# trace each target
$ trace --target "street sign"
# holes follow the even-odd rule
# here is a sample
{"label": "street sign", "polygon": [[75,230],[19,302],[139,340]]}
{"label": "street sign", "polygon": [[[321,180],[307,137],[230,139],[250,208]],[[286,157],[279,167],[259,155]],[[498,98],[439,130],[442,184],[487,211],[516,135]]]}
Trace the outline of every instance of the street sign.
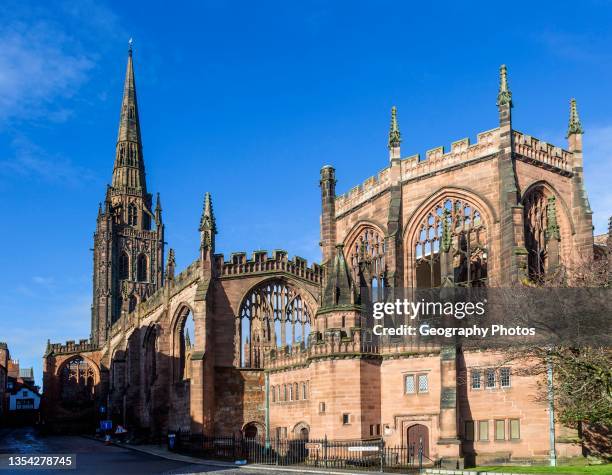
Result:
{"label": "street sign", "polygon": [[322,445],[321,443],[306,443],[305,446],[306,449],[311,450],[317,450],[321,449]]}
{"label": "street sign", "polygon": [[101,421],[100,422],[100,426],[102,430],[111,430],[112,428],[112,420],[103,420]]}
{"label": "street sign", "polygon": [[378,451],[380,447],[374,446],[355,446],[351,447],[348,447],[348,451],[351,452],[371,451]]}

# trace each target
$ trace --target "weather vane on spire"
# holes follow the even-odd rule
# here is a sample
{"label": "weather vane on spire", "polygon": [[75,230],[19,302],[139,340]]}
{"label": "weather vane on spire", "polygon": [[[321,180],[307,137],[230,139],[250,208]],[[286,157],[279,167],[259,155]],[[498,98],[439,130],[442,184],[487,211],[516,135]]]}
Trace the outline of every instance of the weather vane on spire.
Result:
{"label": "weather vane on spire", "polygon": [[132,52],[133,39],[131,36],[128,41],[129,48],[128,51],[131,55]]}

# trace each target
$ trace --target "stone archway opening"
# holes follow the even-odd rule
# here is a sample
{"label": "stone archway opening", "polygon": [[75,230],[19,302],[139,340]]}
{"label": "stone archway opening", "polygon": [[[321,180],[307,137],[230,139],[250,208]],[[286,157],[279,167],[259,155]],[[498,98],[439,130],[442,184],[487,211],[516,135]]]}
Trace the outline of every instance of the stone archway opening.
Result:
{"label": "stone archway opening", "polygon": [[453,280],[456,286],[473,287],[485,286],[487,282],[488,255],[487,242],[487,231],[482,212],[470,200],[450,197],[442,197],[430,208],[421,221],[418,227],[414,242],[415,269],[416,283],[416,288],[433,288],[441,286],[441,265],[440,256],[443,245],[442,241],[443,231],[446,224],[449,234],[448,250],[452,262]]}
{"label": "stone archway opening", "polygon": [[94,406],[96,394],[96,386],[99,380],[97,369],[91,362],[79,355],[76,355],[65,362],[59,371],[60,389],[60,399],[63,407],[69,409],[74,410],[90,408]]}
{"label": "stone archway opening", "polygon": [[276,279],[263,282],[248,292],[240,307],[239,314],[239,321],[237,331],[240,337],[240,366],[246,368],[262,368],[265,353],[272,349],[307,344],[314,313],[301,290],[284,279]]}
{"label": "stone archway opening", "polygon": [[255,439],[259,434],[260,436],[259,431],[257,425],[254,423],[247,423],[243,429],[243,434],[246,439]]}

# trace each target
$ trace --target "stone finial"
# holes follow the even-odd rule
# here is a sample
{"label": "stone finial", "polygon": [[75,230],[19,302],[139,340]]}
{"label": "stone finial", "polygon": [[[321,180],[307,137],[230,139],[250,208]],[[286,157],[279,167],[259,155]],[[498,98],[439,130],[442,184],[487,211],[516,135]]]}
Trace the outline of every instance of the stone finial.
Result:
{"label": "stone finial", "polygon": [[199,231],[207,230],[217,233],[216,228],[216,224],[213,211],[211,196],[209,192],[205,192],[205,197],[202,215],[201,218]]}
{"label": "stone finial", "polygon": [[547,213],[547,219],[546,236],[547,240],[555,239],[560,242],[560,230],[558,225],[556,209],[556,197],[553,195],[548,198]]}
{"label": "stone finial", "polygon": [[395,105],[391,109],[391,118],[389,135],[388,142],[388,148],[391,149],[400,146],[401,140],[401,135],[398,124],[397,117],[397,109]]}
{"label": "stone finial", "polygon": [[499,107],[508,105],[509,107],[513,107],[512,100],[512,94],[508,87],[507,74],[507,68],[505,64],[500,65],[500,82],[498,95],[497,100],[497,106]]}
{"label": "stone finial", "polygon": [[583,134],[584,132],[580,120],[577,109],[577,104],[575,98],[570,99],[570,113],[569,124],[567,133],[567,137],[573,134]]}
{"label": "stone finial", "polygon": [[191,347],[191,343],[190,338],[189,331],[187,328],[185,331],[185,345],[188,349],[189,348]]}

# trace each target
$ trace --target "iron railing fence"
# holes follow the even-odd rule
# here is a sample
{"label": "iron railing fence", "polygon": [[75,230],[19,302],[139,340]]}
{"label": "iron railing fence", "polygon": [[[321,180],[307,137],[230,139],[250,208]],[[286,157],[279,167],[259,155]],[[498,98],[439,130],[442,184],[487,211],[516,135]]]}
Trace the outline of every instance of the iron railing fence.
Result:
{"label": "iron railing fence", "polygon": [[176,450],[204,458],[283,466],[306,466],[335,469],[361,469],[387,471],[401,471],[405,473],[416,473],[425,466],[438,466],[439,464],[428,458],[423,452],[422,446],[389,446],[380,438],[376,439],[355,441],[346,440],[316,439],[267,438],[263,437],[247,438],[240,436],[217,436],[193,435],[188,432],[182,431],[176,433]]}

